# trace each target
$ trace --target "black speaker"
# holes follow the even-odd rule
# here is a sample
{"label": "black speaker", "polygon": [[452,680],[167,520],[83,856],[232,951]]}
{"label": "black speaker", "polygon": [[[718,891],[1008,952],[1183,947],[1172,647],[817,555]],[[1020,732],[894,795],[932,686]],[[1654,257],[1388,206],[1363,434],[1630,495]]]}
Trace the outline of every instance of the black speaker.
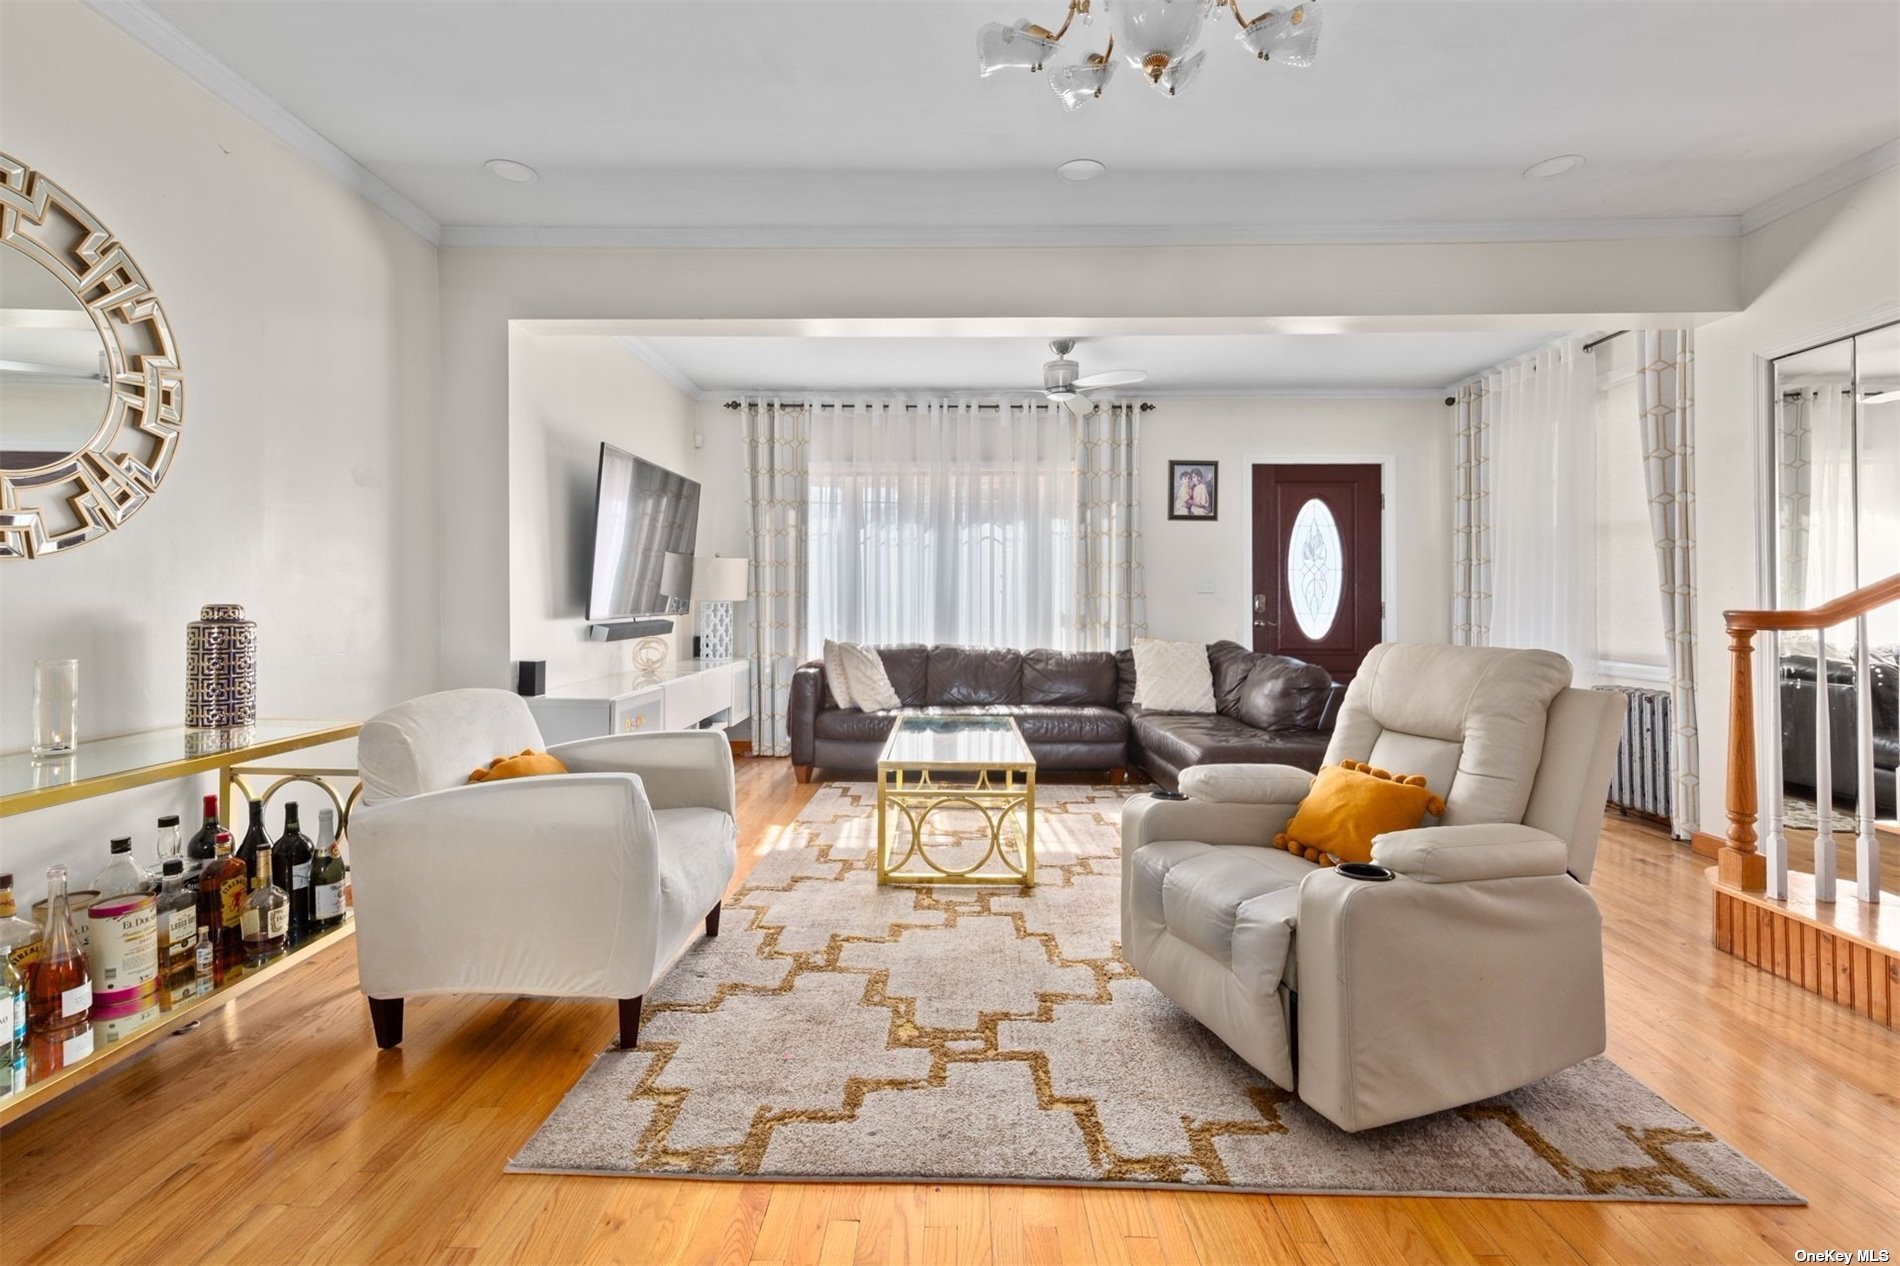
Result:
{"label": "black speaker", "polygon": [[546,660],[539,661],[518,661],[516,667],[516,691],[520,696],[539,696],[546,692]]}

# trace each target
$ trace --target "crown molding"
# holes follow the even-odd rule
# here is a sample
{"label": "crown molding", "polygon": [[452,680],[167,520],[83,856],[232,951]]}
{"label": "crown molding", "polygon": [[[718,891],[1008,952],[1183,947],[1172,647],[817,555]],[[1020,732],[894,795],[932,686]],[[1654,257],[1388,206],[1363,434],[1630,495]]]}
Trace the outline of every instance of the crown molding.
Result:
{"label": "crown molding", "polygon": [[714,398],[718,393],[703,388],[647,340],[636,335],[615,336],[615,341],[657,373],[688,398],[702,401]]}
{"label": "crown molding", "polygon": [[[1448,388],[1364,388],[1338,386],[1334,387],[1272,387],[1144,390],[1098,397],[1102,402],[1207,402],[1281,399],[1344,400],[1443,400]],[[852,401],[858,399],[897,399],[1035,403],[1043,398],[1040,391],[1018,387],[1003,389],[879,389],[854,388],[817,389],[803,387],[774,389],[752,388],[707,388],[694,397],[700,402],[722,402],[729,399],[755,397],[803,402]]]}
{"label": "crown molding", "polygon": [[1742,234],[1751,233],[1773,222],[1900,164],[1900,139],[1894,139],[1813,178],[1792,187],[1758,204],[1738,217]]}
{"label": "crown molding", "polygon": [[443,241],[443,227],[430,215],[170,23],[140,0],[86,0],[89,7],[227,104],[412,231],[439,247]]}
{"label": "crown molding", "polygon": [[600,226],[444,226],[441,238],[443,248],[486,249],[628,249],[1025,247],[1243,246],[1256,245],[1540,242],[1735,237],[1741,232],[1739,216],[1518,221],[1341,223],[1323,222],[1271,225],[1118,225],[924,226],[915,225],[670,227]]}

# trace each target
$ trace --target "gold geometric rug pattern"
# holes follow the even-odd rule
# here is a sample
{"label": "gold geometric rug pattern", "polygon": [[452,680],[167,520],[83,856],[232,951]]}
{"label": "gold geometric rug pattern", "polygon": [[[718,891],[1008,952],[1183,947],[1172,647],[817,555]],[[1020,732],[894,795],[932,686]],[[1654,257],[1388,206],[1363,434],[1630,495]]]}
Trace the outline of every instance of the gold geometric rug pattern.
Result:
{"label": "gold geometric rug pattern", "polygon": [[[866,784],[824,785],[795,820],[763,844],[763,856],[728,903],[719,939],[694,941],[647,997],[639,1047],[605,1051],[511,1163],[510,1170],[823,1180],[996,1181],[1210,1187],[1273,1191],[1491,1195],[1800,1204],[1799,1197],[1608,1061],[1596,1059],[1507,1096],[1415,1121],[1349,1136],[1261,1076],[1137,975],[1119,955],[1119,814],[1128,792],[1117,787],[1039,786],[1037,886],[1027,894],[1009,887],[877,887],[873,854],[874,791]],[[934,821],[939,856],[975,860],[981,821],[971,814]]]}

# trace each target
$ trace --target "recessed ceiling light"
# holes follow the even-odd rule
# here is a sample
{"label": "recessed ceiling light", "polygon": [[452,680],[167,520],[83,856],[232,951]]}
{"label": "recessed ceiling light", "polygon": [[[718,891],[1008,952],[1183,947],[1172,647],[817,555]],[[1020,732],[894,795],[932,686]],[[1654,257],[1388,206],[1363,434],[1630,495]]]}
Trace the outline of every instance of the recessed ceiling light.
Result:
{"label": "recessed ceiling light", "polygon": [[1566,154],[1549,158],[1533,164],[1525,169],[1522,174],[1525,179],[1545,179],[1568,173],[1584,165],[1586,158],[1578,154]]}
{"label": "recessed ceiling light", "polygon": [[485,169],[496,177],[510,182],[528,184],[538,180],[538,174],[535,169],[523,163],[508,159],[498,158],[489,160],[484,165]]}
{"label": "recessed ceiling light", "polygon": [[1082,158],[1078,158],[1063,163],[1055,170],[1063,179],[1074,182],[1082,182],[1092,180],[1105,172],[1105,165],[1097,160]]}

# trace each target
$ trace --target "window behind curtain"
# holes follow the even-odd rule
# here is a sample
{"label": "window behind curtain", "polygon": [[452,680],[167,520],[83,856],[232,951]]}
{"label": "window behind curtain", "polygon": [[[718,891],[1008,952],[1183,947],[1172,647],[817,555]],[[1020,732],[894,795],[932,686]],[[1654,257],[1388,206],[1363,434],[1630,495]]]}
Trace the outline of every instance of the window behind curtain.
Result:
{"label": "window behind curtain", "polygon": [[809,477],[809,632],[815,654],[826,639],[882,644],[913,642],[1068,649],[1075,644],[1077,462],[1073,418],[1064,410],[1024,404],[983,410],[970,403],[925,403],[906,410],[900,402],[873,402],[815,409]]}
{"label": "window behind curtain", "polygon": [[1595,411],[1597,490],[1597,604],[1599,675],[1606,681],[1646,685],[1668,681],[1668,648],[1664,630],[1656,550],[1649,509],[1635,369],[1635,337],[1624,334],[1595,349],[1599,377]]}

